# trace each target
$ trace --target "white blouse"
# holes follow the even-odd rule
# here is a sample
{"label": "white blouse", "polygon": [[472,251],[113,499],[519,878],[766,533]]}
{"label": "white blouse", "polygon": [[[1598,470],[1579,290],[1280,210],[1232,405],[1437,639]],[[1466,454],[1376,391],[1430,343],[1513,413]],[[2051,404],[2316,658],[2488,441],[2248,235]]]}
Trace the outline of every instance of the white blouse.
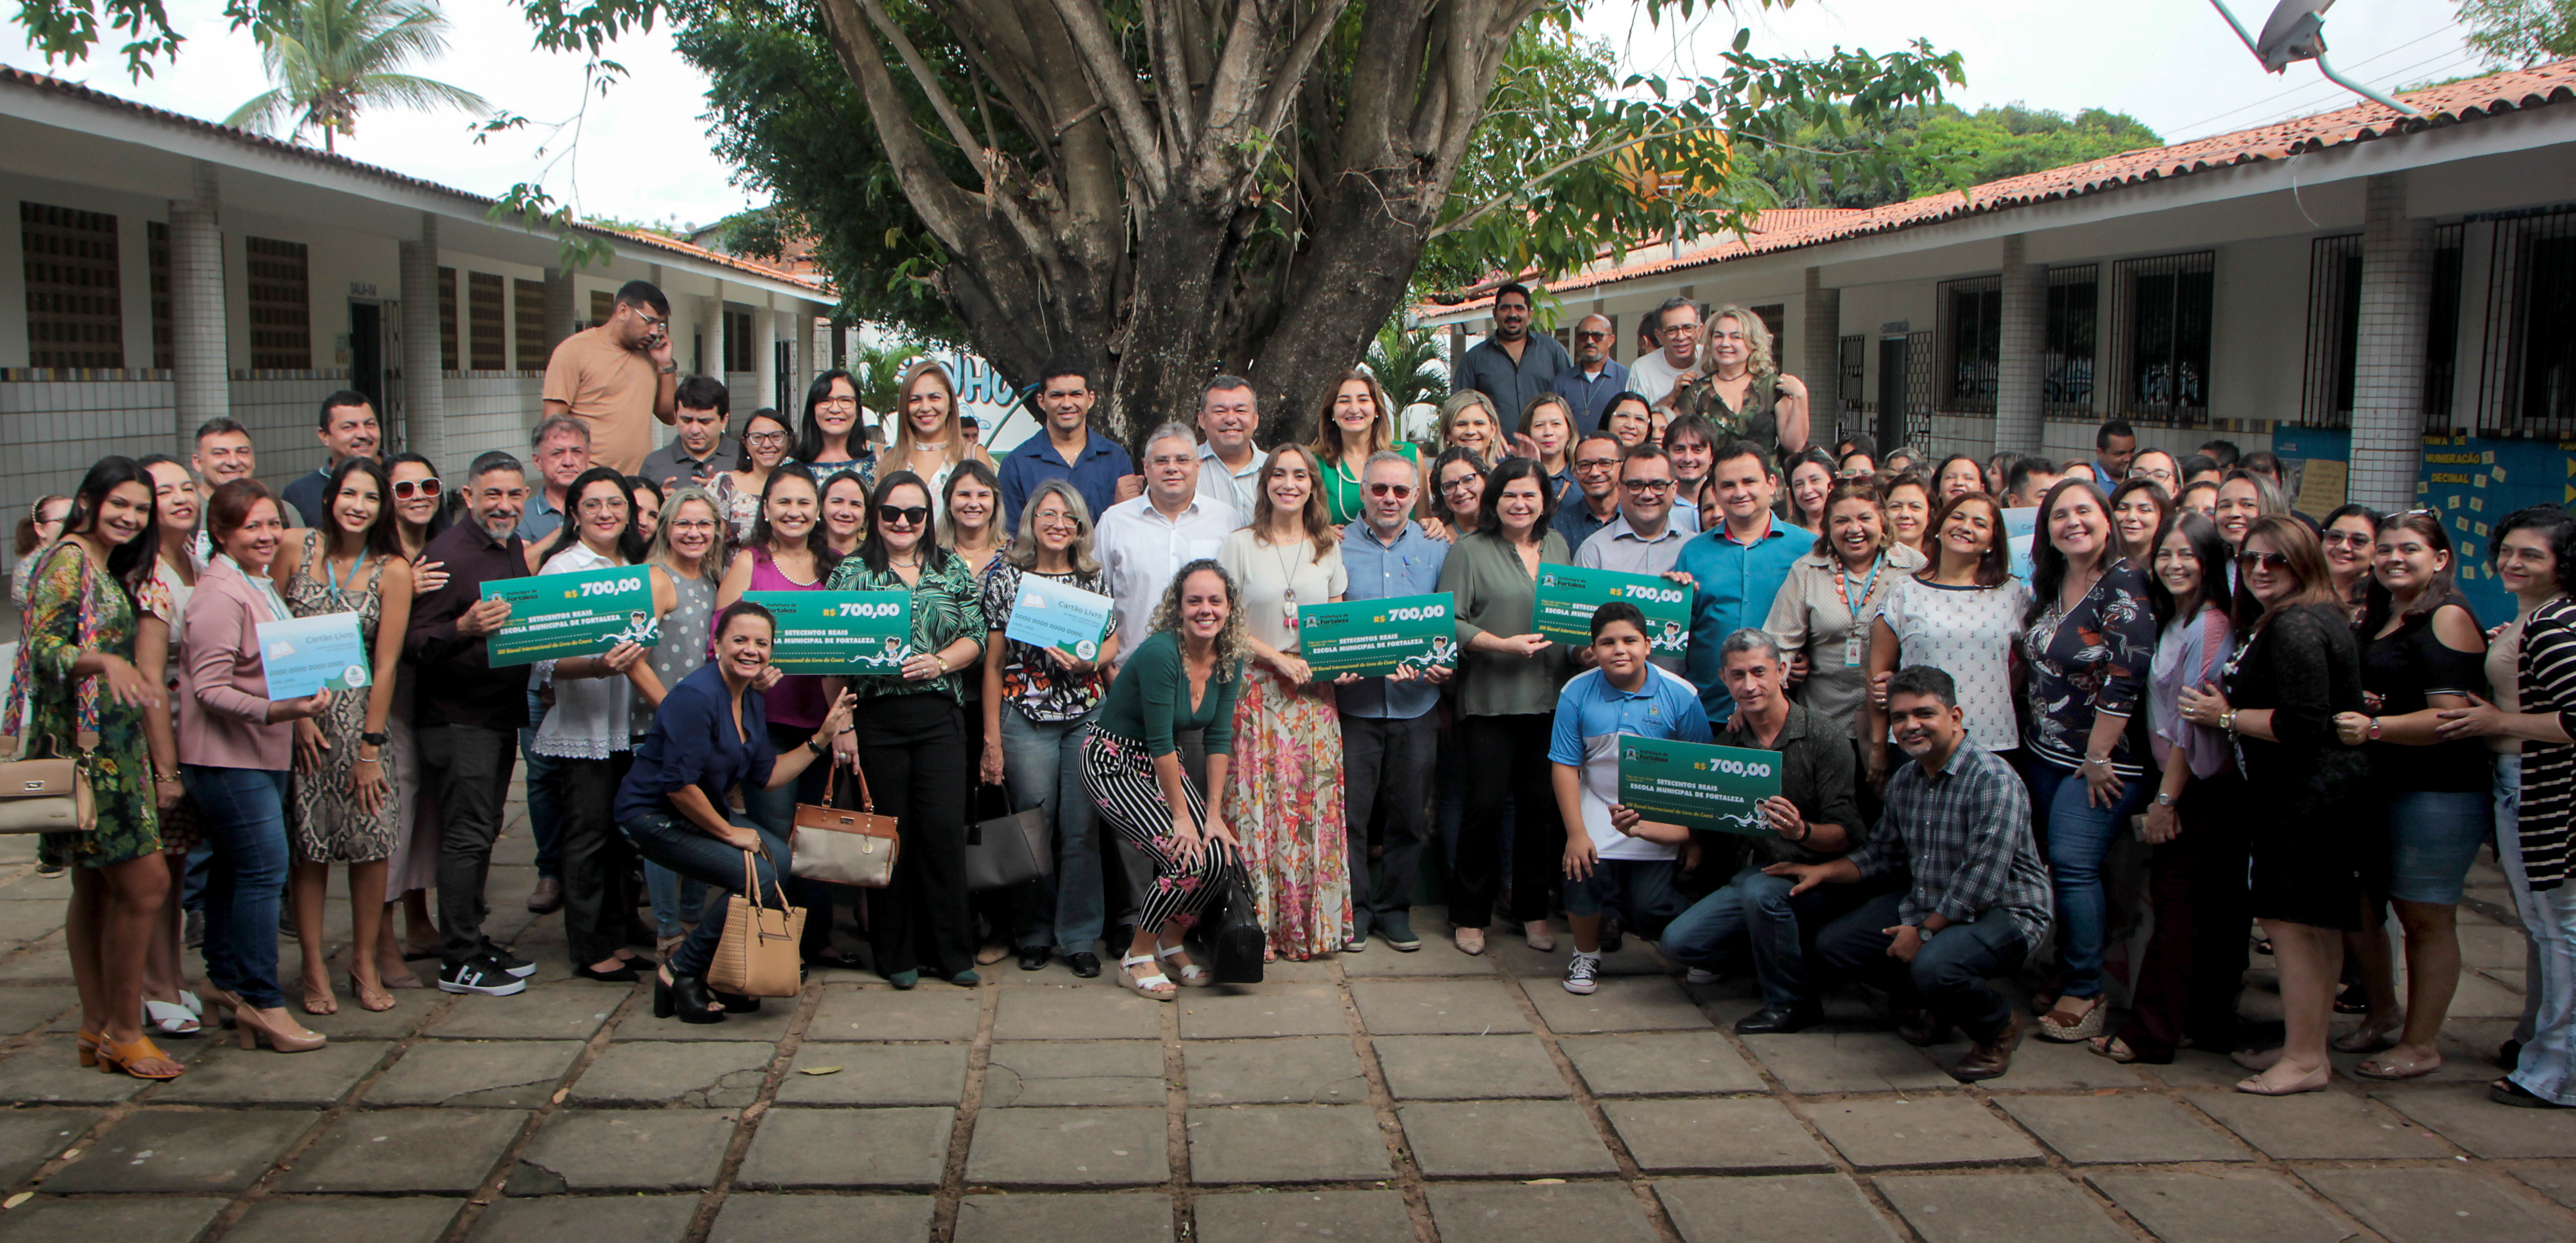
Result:
{"label": "white blouse", "polygon": [[[534,663],[530,683],[532,690],[553,682],[555,701],[534,735],[532,750],[537,754],[561,758],[604,759],[632,748],[630,720],[635,696],[631,680],[624,676],[554,680],[555,660]],[[540,574],[579,572],[620,564],[577,542],[543,563]]]}
{"label": "white blouse", "polygon": [[1312,541],[1303,539],[1289,546],[1260,543],[1251,527],[1235,531],[1223,541],[1217,558],[1235,578],[1250,635],[1283,652],[1297,648],[1297,608],[1318,606],[1346,592],[1348,578],[1337,543],[1317,560]]}
{"label": "white blouse", "polygon": [[2017,576],[1993,588],[1935,586],[1914,575],[1906,575],[1889,592],[1879,612],[1900,642],[1898,668],[1924,664],[1942,669],[1954,679],[1970,736],[1990,750],[2005,751],[2020,745],[2009,660],[2033,594]]}

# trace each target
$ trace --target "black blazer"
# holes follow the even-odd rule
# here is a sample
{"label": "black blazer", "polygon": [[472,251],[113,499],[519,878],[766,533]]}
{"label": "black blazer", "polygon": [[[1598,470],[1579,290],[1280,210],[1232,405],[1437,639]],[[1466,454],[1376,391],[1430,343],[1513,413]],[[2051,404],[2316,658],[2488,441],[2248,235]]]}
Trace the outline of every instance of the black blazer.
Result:
{"label": "black blazer", "polygon": [[2329,604],[2307,604],[2282,610],[2242,649],[2230,665],[2225,681],[2226,700],[2233,709],[2271,709],[2275,742],[2237,734],[2238,751],[2250,789],[2267,815],[2297,816],[2363,793],[2370,766],[2363,750],[2341,744],[2332,724],[2337,712],[2365,712],[2356,641],[2344,611]]}

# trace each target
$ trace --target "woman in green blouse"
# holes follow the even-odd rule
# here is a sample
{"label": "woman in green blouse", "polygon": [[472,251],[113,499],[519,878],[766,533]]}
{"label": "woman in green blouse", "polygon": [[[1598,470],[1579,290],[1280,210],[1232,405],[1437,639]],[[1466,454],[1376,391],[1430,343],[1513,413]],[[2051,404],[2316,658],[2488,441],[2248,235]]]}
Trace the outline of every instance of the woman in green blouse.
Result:
{"label": "woman in green blouse", "polygon": [[[929,488],[911,471],[893,471],[877,482],[869,508],[867,535],[855,554],[838,563],[825,587],[833,591],[901,591],[910,595],[912,637],[899,673],[848,677],[843,684],[859,698],[853,724],[835,740],[836,762],[859,766],[879,813],[896,818],[901,845],[891,884],[871,897],[869,929],[876,969],[899,989],[912,988],[924,968],[962,987],[978,984],[964,864],[967,771],[960,673],[977,659],[987,627],[977,586],[964,561],[928,538],[931,514]],[[827,684],[827,698],[837,698],[840,688]]]}
{"label": "woman in green blouse", "polygon": [[[1217,561],[1201,558],[1182,567],[1152,617],[1151,632],[1128,657],[1083,739],[1085,785],[1104,818],[1154,867],[1154,883],[1139,899],[1136,932],[1121,962],[1122,983],[1145,997],[1169,1002],[1178,992],[1157,961],[1169,962],[1194,984],[1206,981],[1205,973],[1191,973],[1177,918],[1198,914],[1239,859],[1240,844],[1224,815],[1236,708],[1249,646],[1236,583]],[[1177,734],[1204,729],[1207,786],[1204,794],[1190,783],[1177,749]]]}
{"label": "woman in green blouse", "polygon": [[1464,758],[1465,803],[1450,912],[1459,949],[1478,955],[1499,889],[1500,831],[1507,796],[1515,816],[1512,902],[1505,918],[1520,922],[1533,949],[1554,948],[1546,919],[1548,892],[1557,875],[1563,831],[1554,795],[1548,749],[1558,693],[1572,669],[1567,646],[1538,634],[1534,619],[1536,582],[1542,564],[1572,564],[1563,537],[1553,529],[1554,499],[1539,461],[1515,456],[1499,462],[1488,478],[1477,529],[1458,539],[1443,567],[1437,589],[1453,595],[1461,657],[1454,708],[1457,741]]}
{"label": "woman in green blouse", "polygon": [[[1364,369],[1345,371],[1318,415],[1316,438],[1309,447],[1320,460],[1323,493],[1332,526],[1339,528],[1359,519],[1363,509],[1361,477],[1369,458],[1378,451],[1391,449],[1418,463],[1418,448],[1398,436],[1389,396],[1381,384]],[[1417,505],[1417,516],[1428,512]]]}

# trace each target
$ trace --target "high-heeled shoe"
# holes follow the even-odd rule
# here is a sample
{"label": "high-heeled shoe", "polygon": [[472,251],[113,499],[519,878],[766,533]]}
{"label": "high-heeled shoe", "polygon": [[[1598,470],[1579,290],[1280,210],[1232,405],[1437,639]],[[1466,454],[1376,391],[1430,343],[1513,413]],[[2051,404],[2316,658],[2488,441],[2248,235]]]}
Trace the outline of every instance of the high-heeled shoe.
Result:
{"label": "high-heeled shoe", "polygon": [[238,996],[226,990],[209,986],[203,995],[206,1004],[215,1009],[220,1026],[232,1029],[236,1024],[236,1013],[247,1007]]}
{"label": "high-heeled shoe", "polygon": [[164,1074],[147,1073],[134,1068],[137,1063],[152,1061],[174,1062],[146,1036],[139,1036],[133,1041],[121,1044],[114,1043],[101,1035],[93,1053],[96,1065],[102,1073],[113,1074],[122,1073],[138,1079],[154,1081],[165,1081],[177,1078],[185,1071],[183,1066]]}
{"label": "high-heeled shoe", "polygon": [[348,978],[353,996],[361,1008],[370,1012],[383,1012],[394,1008],[396,1001],[390,993],[380,988],[372,996],[362,984],[353,971]]}
{"label": "high-heeled shoe", "polygon": [[254,1051],[263,1041],[280,1053],[298,1053],[321,1049],[327,1042],[327,1036],[307,1030],[288,1031],[271,1025],[270,1020],[260,1011],[245,1005],[235,1010],[234,1017],[240,1048]]}
{"label": "high-heeled shoe", "polygon": [[709,1009],[713,1000],[701,977],[675,976],[666,978],[658,974],[655,981],[654,1014],[657,1018],[676,1018],[688,1024],[707,1024],[723,1022],[728,1017],[722,1008]]}
{"label": "high-heeled shoe", "polygon": [[102,1035],[84,1030],[76,1033],[75,1045],[78,1065],[84,1068],[95,1068],[98,1063],[98,1049],[103,1040]]}
{"label": "high-heeled shoe", "polygon": [[762,1007],[762,1000],[757,997],[710,988],[709,995],[722,1006],[727,1014],[749,1013],[759,1013]]}

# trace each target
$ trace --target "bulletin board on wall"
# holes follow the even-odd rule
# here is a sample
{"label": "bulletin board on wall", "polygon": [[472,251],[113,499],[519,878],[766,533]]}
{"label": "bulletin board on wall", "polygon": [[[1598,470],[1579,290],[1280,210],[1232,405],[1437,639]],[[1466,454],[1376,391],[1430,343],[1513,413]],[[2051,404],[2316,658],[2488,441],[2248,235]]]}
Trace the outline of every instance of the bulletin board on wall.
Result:
{"label": "bulletin board on wall", "polygon": [[2303,427],[2281,427],[2273,433],[2272,451],[2283,461],[2286,489],[2294,510],[2320,523],[2348,499],[2349,431]]}
{"label": "bulletin board on wall", "polygon": [[2469,597],[2482,624],[2491,625],[2513,618],[2515,604],[2493,575],[2487,549],[2494,522],[2518,509],[2535,504],[2570,505],[2576,498],[2576,441],[2500,439],[2450,435],[2427,435],[2417,491],[2422,505],[2439,513],[2454,545],[2457,584]]}

